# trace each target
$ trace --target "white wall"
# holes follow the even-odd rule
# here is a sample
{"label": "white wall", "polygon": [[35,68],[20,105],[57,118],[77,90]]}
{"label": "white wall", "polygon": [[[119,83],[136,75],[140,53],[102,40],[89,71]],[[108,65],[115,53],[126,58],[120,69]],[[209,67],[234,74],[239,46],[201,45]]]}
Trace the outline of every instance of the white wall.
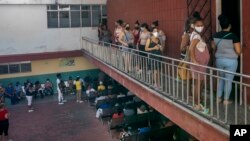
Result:
{"label": "white wall", "polygon": [[[0,55],[21,54],[36,53],[47,52],[64,51],[80,49],[80,28],[47,28],[47,10],[46,5],[0,5],[0,20],[1,18],[0,25]],[[86,36],[90,38],[97,39],[97,28],[87,27],[89,28],[82,28],[82,36]]]}

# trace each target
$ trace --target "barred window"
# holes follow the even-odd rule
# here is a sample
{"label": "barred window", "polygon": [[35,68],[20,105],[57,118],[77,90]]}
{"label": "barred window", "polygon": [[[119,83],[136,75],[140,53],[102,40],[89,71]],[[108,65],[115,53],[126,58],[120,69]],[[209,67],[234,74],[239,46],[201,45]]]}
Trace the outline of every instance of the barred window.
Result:
{"label": "barred window", "polygon": [[25,62],[20,62],[5,64],[0,64],[0,75],[6,74],[19,73],[30,72],[32,71],[31,66],[31,62],[29,61]]}
{"label": "barred window", "polygon": [[47,8],[47,20],[48,28],[62,28],[81,27],[97,27],[101,21],[102,22],[105,23],[107,19],[106,18],[107,13],[106,10],[106,5],[48,5]]}

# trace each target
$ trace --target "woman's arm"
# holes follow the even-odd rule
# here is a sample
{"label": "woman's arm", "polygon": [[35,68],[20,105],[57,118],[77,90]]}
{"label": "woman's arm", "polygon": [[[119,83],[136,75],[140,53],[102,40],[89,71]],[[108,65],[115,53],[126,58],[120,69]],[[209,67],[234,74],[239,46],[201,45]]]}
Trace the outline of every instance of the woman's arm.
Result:
{"label": "woman's arm", "polygon": [[240,55],[242,51],[241,48],[241,43],[240,42],[238,43],[234,43],[234,47],[235,51],[238,55]]}
{"label": "woman's arm", "polygon": [[118,41],[124,46],[128,46],[128,44],[127,43],[123,41],[124,35],[125,35],[124,32],[122,32],[119,37]]}
{"label": "woman's arm", "polygon": [[9,113],[6,113],[5,115],[5,119],[9,119]]}
{"label": "woman's arm", "polygon": [[157,44],[155,47],[151,48],[149,48],[150,43],[150,39],[147,39],[146,46],[145,47],[145,51],[159,50],[159,46]]}
{"label": "woman's arm", "polygon": [[199,39],[195,39],[191,41],[191,44],[189,48],[190,57],[192,62],[198,64],[199,64],[195,58],[195,50],[197,43],[198,45]]}
{"label": "woman's arm", "polygon": [[214,50],[216,47],[216,45],[214,41],[211,41],[211,46]]}

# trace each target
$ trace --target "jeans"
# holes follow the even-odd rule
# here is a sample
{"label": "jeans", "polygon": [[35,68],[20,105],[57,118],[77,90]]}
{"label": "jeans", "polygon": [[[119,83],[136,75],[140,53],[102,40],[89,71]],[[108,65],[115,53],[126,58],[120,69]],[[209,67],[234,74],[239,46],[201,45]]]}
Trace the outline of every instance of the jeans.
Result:
{"label": "jeans", "polygon": [[[234,78],[235,75],[223,72],[219,72],[219,76],[224,79],[220,79],[219,81],[219,85],[217,91],[217,96],[221,98],[224,90],[224,100],[228,100],[230,96],[232,89],[232,82]],[[238,61],[235,59],[228,59],[224,58],[222,59],[218,59],[216,60],[216,64],[217,68],[225,70],[225,71],[236,72],[238,65]]]}
{"label": "jeans", "polygon": [[61,102],[63,102],[63,95],[60,89],[58,88],[57,87],[58,96],[58,100],[59,104]]}

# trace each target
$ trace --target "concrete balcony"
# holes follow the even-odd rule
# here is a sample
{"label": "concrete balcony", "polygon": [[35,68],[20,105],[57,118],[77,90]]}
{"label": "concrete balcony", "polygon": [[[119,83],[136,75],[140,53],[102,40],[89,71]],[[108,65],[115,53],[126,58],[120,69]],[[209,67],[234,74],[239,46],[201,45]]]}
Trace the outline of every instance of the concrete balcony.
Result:
{"label": "concrete balcony", "polygon": [[[83,38],[82,51],[84,56],[95,65],[108,75],[117,81],[165,116],[199,140],[204,141],[214,141],[216,140],[225,141],[229,140],[229,125],[234,124],[250,124],[250,113],[248,108],[247,95],[249,84],[241,82],[233,81],[234,91],[233,89],[234,102],[229,105],[224,105],[218,101],[216,94],[218,89],[217,84],[221,80],[228,82],[225,78],[218,76],[219,72],[222,72],[231,74],[233,73],[204,66],[198,66],[207,68],[207,73],[200,72],[187,68],[189,73],[193,74],[192,75],[205,76],[204,87],[198,88],[200,89],[199,98],[204,108],[204,110],[197,110],[193,108],[195,104],[194,86],[192,85],[196,80],[192,79],[188,80],[177,79],[179,63],[183,61],[171,58],[159,56],[155,56],[153,54],[147,53],[142,54],[136,50],[127,50],[126,48],[109,44],[99,43],[96,41]],[[239,76],[243,79],[249,79],[250,76],[234,73],[233,75]],[[188,62],[183,62],[189,65],[196,65]],[[129,58],[128,64],[123,60]],[[154,77],[156,70],[158,77]]]}

